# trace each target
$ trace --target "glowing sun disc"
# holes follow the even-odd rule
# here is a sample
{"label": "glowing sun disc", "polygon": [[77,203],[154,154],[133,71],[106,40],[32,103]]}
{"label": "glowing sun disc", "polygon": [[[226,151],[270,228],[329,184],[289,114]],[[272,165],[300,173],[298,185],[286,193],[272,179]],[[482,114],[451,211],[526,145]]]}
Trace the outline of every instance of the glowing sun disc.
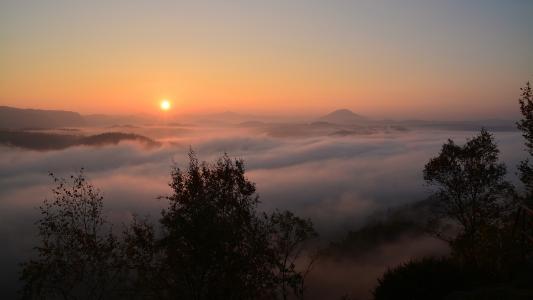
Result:
{"label": "glowing sun disc", "polygon": [[166,100],[162,100],[160,104],[160,108],[165,111],[169,110],[171,106],[171,104],[168,100],[164,99]]}

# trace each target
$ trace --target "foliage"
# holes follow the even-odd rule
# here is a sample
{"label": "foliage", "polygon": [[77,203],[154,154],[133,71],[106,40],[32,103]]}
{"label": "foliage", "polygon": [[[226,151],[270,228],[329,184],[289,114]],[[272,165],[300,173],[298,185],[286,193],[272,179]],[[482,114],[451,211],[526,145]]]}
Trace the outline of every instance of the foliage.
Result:
{"label": "foliage", "polygon": [[124,258],[124,263],[128,271],[126,278],[126,284],[127,294],[129,299],[149,299],[153,298],[162,299],[164,295],[163,276],[159,270],[161,269],[162,258],[157,249],[156,234],[154,226],[146,219],[140,219],[135,215],[132,222],[123,232],[123,240],[120,246],[120,250]]}
{"label": "foliage", "polygon": [[52,174],[56,187],[52,190],[54,198],[45,200],[40,208],[42,218],[38,222],[40,245],[36,247],[38,258],[25,263],[23,267],[22,279],[26,282],[23,291],[24,298],[32,299],[36,298],[91,299],[101,299],[115,292],[122,269],[118,267],[121,263],[116,237],[111,234],[107,221],[102,215],[103,197],[94,187],[87,182],[82,169],[79,174],[67,180],[58,178]]}
{"label": "foliage", "polygon": [[451,239],[451,245],[459,256],[466,261],[476,264],[480,264],[482,259],[487,257],[483,255],[493,240],[487,236],[505,227],[511,211],[514,207],[512,185],[505,180],[506,169],[504,163],[499,163],[498,158],[499,151],[492,135],[482,128],[479,135],[469,140],[462,146],[457,145],[451,140],[444,144],[438,156],[431,159],[424,168],[424,178],[426,182],[437,187],[438,191],[436,195],[440,205],[440,212],[442,216],[451,220],[458,226],[458,234]]}
{"label": "foliage", "polygon": [[213,165],[198,162],[195,156],[191,152],[189,168],[185,171],[175,168],[172,173],[172,180],[170,185],[174,193],[166,198],[170,201],[169,208],[164,211],[161,221],[165,232],[160,245],[164,253],[164,269],[167,285],[171,293],[193,299],[240,299],[255,298],[271,289],[272,280],[271,275],[272,263],[269,259],[268,246],[268,233],[265,226],[257,216],[255,209],[258,202],[254,184],[248,181],[244,175],[244,166],[242,161],[233,161],[225,155]]}
{"label": "foliage", "polygon": [[533,294],[531,287],[532,270],[528,270],[529,274],[517,274],[513,280],[502,281],[498,274],[492,273],[468,264],[463,264],[452,257],[446,257],[440,258],[428,257],[411,261],[386,271],[378,280],[378,284],[373,292],[375,300],[402,299],[416,300],[421,299],[471,300],[500,299],[512,299],[521,300],[530,299]]}
{"label": "foliage", "polygon": [[303,298],[305,277],[311,268],[316,256],[304,257],[307,242],[317,236],[311,222],[300,218],[290,212],[258,213],[257,208],[259,201],[254,184],[246,178],[242,160],[232,160],[226,154],[212,164],[198,162],[192,151],[187,170],[172,168],[170,186],[173,193],[165,197],[169,202],[169,207],[162,211],[160,230],[146,219],[135,218],[120,237],[112,233],[109,225],[103,216],[103,196],[86,181],[83,172],[68,181],[54,177],[57,187],[53,190],[55,197],[53,201],[45,200],[41,209],[42,219],[38,221],[41,244],[38,248],[39,258],[24,264],[22,279],[25,283],[24,294],[27,298],[52,299],[177,299],[286,299],[290,297]]}
{"label": "foliage", "polygon": [[492,280],[484,273],[478,270],[465,267],[447,258],[425,258],[423,259],[411,261],[389,270],[378,280],[378,285],[374,291],[374,300],[402,299],[420,300],[431,299],[444,299],[446,296],[454,291],[468,289],[472,287],[488,283]]}
{"label": "foliage", "polygon": [[528,260],[533,264],[533,179],[533,166],[530,160],[533,155],[533,94],[530,83],[528,81],[524,87],[520,89],[522,92],[519,101],[522,119],[517,122],[518,129],[520,129],[525,140],[526,149],[529,157],[522,161],[518,167],[520,179],[524,185],[525,189],[525,193],[520,197],[521,203],[520,208],[517,210],[515,218],[516,236],[515,242],[520,250],[518,254]]}
{"label": "foliage", "polygon": [[184,171],[174,167],[170,186],[173,191],[172,195],[165,197],[170,203],[169,208],[164,211],[161,221],[164,233],[159,243],[159,248],[163,253],[163,271],[166,284],[171,294],[197,299],[216,299],[287,298],[291,290],[299,298],[303,293],[303,284],[305,272],[296,270],[296,260],[301,257],[304,242],[315,237],[316,233],[310,221],[301,219],[289,212],[275,212],[270,215],[260,214],[256,211],[259,201],[255,191],[255,185],[246,178],[244,165],[241,160],[232,160],[226,154],[213,164],[199,163],[191,151],[189,167]]}
{"label": "foliage", "polygon": [[[426,164],[424,171],[424,179],[431,185],[438,187],[436,197],[440,203],[440,217],[452,221],[457,227],[454,235],[448,240],[453,251],[451,257],[444,259],[429,258],[408,263],[387,271],[380,280],[374,294],[377,299],[531,299],[533,292],[531,285],[533,274],[532,252],[533,248],[533,212],[530,207],[533,200],[533,167],[528,159],[522,161],[518,168],[520,177],[526,189],[522,203],[514,201],[517,197],[512,187],[504,178],[506,172],[504,164],[498,162],[499,152],[492,136],[483,129],[480,134],[462,146],[457,145],[451,140],[444,144],[440,153]],[[519,102],[523,117],[517,124],[525,139],[525,145],[529,155],[533,156],[533,96],[529,81],[523,89]]]}
{"label": "foliage", "polygon": [[[517,122],[518,129],[520,129],[525,140],[525,145],[529,156],[533,156],[533,94],[530,83],[528,81],[525,86],[526,87],[521,88],[522,93],[519,99],[520,108],[523,118]],[[521,181],[523,182],[527,190],[528,195],[527,204],[533,204],[533,167],[529,159],[525,159],[519,166],[520,176]]]}
{"label": "foliage", "polygon": [[275,274],[275,282],[278,286],[282,299],[288,299],[290,290],[292,290],[297,298],[303,298],[305,277],[311,269],[314,262],[318,258],[318,253],[311,254],[304,270],[300,271],[297,268],[298,261],[301,257],[302,252],[305,250],[306,242],[318,236],[310,220],[305,220],[295,216],[292,212],[286,211],[282,212],[276,211],[268,217],[269,241],[276,267]]}

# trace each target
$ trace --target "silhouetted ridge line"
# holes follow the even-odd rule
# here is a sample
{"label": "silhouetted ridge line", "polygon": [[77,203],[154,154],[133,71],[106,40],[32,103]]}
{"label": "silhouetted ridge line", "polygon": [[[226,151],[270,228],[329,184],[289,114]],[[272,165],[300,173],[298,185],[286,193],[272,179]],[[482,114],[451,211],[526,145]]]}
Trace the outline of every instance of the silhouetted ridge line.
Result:
{"label": "silhouetted ridge line", "polygon": [[350,110],[346,109],[340,109],[332,112],[318,119],[319,122],[324,122],[338,124],[350,124],[359,123],[367,120],[366,118],[360,115],[354,113]]}
{"label": "silhouetted ridge line", "polygon": [[33,150],[58,150],[80,145],[91,146],[115,145],[123,141],[135,141],[149,147],[155,147],[160,145],[160,143],[149,138],[141,135],[131,133],[113,132],[99,134],[87,136],[79,135],[49,133],[11,130],[0,130],[0,145],[4,145],[11,146]]}
{"label": "silhouetted ridge line", "polygon": [[0,128],[10,128],[14,129],[29,128],[53,128],[73,126],[82,126],[86,125],[84,118],[78,113],[69,111],[53,110],[22,109],[4,106],[0,106]]}

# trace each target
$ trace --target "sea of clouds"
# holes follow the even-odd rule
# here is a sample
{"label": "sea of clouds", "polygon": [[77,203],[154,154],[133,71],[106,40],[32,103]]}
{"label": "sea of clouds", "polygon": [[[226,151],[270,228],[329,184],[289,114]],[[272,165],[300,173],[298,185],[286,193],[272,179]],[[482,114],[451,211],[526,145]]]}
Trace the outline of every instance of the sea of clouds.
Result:
{"label": "sea of clouds", "polygon": [[[0,146],[0,239],[3,245],[0,249],[0,264],[3,270],[0,279],[0,289],[13,292],[19,285],[17,281],[19,264],[30,256],[35,243],[37,208],[44,198],[51,196],[52,179],[46,174],[53,172],[60,176],[69,176],[83,167],[91,183],[100,189],[104,196],[106,214],[117,226],[128,221],[133,214],[148,215],[155,219],[166,205],[165,200],[157,200],[158,196],[170,193],[168,185],[170,169],[174,165],[184,167],[188,164],[187,154],[190,148],[194,149],[200,160],[212,161],[225,152],[230,156],[243,159],[247,165],[247,177],[256,183],[261,202],[260,210],[287,209],[312,220],[324,241],[333,240],[363,224],[368,216],[377,211],[424,199],[431,193],[431,189],[423,183],[422,170],[429,158],[437,154],[442,144],[450,137],[460,144],[476,132],[431,130],[415,130],[344,136],[329,135],[277,137],[248,128],[229,126],[191,126],[190,128],[176,127],[130,129],[163,142],[161,147],[147,148],[134,142],[98,147],[78,146],[56,151],[34,151],[4,146]],[[391,263],[397,263],[423,253],[443,253],[442,247],[436,241],[427,238],[416,241],[402,241],[379,250],[372,256],[351,263],[341,262],[326,262],[319,267],[313,276],[322,278],[324,289],[336,289],[340,295],[348,293],[367,295],[377,276]],[[516,182],[515,166],[524,156],[522,141],[519,132],[496,132],[495,136],[500,147],[502,160],[508,164],[510,181]]]}

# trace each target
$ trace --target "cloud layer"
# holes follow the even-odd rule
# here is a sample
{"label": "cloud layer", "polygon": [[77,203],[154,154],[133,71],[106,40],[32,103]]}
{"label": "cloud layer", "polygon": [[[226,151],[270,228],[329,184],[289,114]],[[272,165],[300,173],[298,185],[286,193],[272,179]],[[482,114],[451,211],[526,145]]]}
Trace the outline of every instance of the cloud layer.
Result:
{"label": "cloud layer", "polygon": [[[226,151],[230,156],[244,159],[248,168],[248,177],[256,183],[261,199],[261,210],[290,209],[301,216],[311,218],[324,239],[332,239],[360,225],[374,211],[423,199],[430,193],[429,188],[424,185],[421,172],[424,165],[431,156],[436,155],[446,138],[453,138],[460,143],[475,133],[455,131],[415,131],[339,137],[325,136],[278,138],[241,128],[195,128],[188,130],[167,128],[159,132],[152,128],[153,137],[165,142],[163,146],[149,149],[134,142],[124,142],[114,146],[95,147],[79,146],[57,151],[38,152],[0,146],[0,237],[6,246],[0,250],[0,263],[6,267],[4,278],[0,278],[0,287],[12,289],[16,284],[17,263],[30,254],[34,236],[33,224],[37,216],[36,208],[44,197],[50,195],[51,180],[46,175],[50,171],[62,176],[67,176],[83,167],[92,183],[104,192],[106,213],[117,223],[124,222],[134,213],[156,217],[166,203],[155,198],[170,192],[168,186],[170,168],[174,162],[179,166],[186,166],[189,146],[193,147],[201,160],[212,160]],[[511,179],[515,180],[514,167],[522,156],[521,136],[516,132],[496,133],[504,161],[508,163]],[[344,274],[335,275],[354,278],[353,274],[365,269],[348,270],[345,264]],[[412,254],[414,250],[404,255],[395,255],[393,261],[399,261]],[[373,270],[381,272],[384,266],[372,266]],[[323,272],[328,272],[328,266],[324,266]],[[143,129],[141,133],[145,134],[149,130]]]}

